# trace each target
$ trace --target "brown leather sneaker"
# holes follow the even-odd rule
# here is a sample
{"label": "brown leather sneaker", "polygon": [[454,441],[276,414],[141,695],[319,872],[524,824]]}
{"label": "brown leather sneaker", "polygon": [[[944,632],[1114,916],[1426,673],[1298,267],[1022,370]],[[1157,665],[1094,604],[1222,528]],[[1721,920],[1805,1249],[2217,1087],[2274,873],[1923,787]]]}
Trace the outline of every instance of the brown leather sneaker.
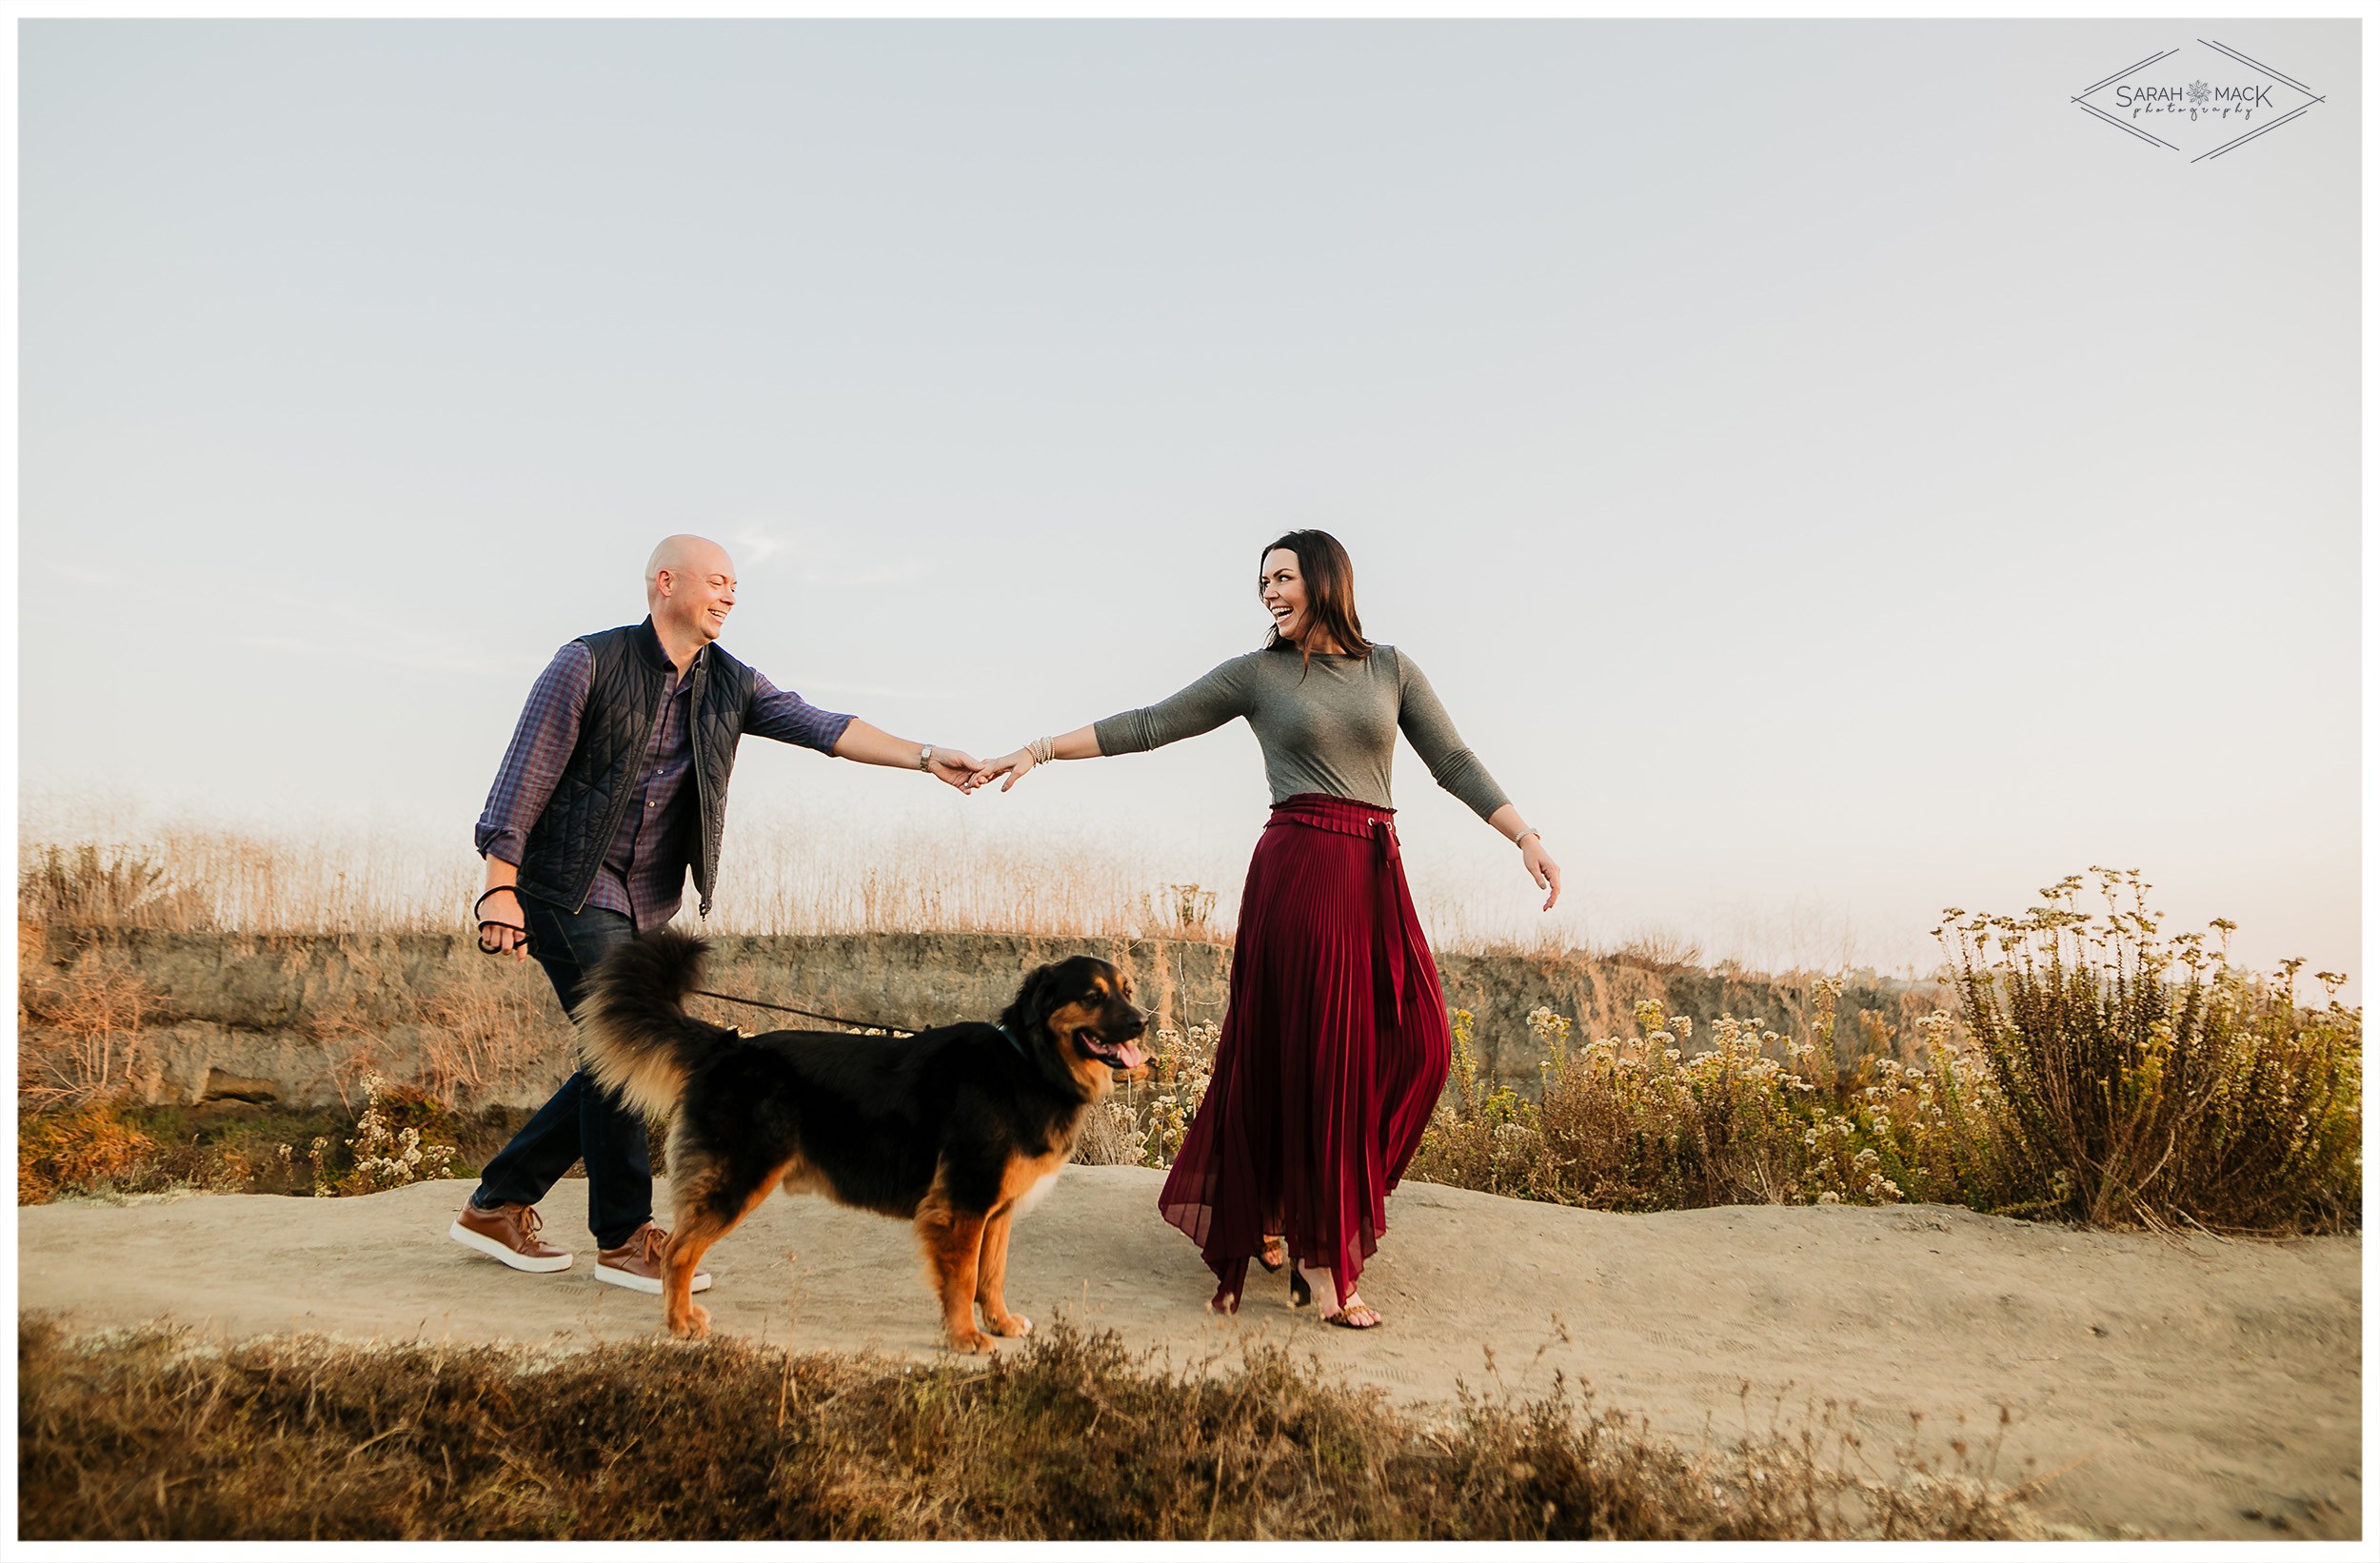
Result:
{"label": "brown leather sneaker", "polygon": [[[670,1234],[649,1220],[618,1248],[600,1250],[594,1275],[599,1280],[658,1296],[663,1292],[663,1255]],[[692,1278],[690,1292],[699,1293],[710,1288],[713,1279],[707,1272],[698,1271]]]}
{"label": "brown leather sneaker", "polygon": [[536,1273],[551,1273],[568,1269],[573,1259],[569,1252],[539,1239],[540,1218],[533,1207],[516,1202],[482,1211],[467,1199],[447,1235],[455,1241],[485,1254],[516,1270]]}

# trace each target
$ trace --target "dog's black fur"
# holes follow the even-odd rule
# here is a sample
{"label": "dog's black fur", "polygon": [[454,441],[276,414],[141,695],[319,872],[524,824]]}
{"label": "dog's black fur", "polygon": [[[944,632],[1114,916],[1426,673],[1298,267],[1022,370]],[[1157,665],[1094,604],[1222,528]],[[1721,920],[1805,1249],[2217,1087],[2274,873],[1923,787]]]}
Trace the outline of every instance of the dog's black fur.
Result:
{"label": "dog's black fur", "polygon": [[953,1344],[976,1352],[990,1345],[974,1322],[977,1303],[993,1334],[1025,1335],[1031,1322],[1008,1313],[1002,1295],[1009,1224],[1021,1205],[1066,1161],[1084,1114],[1108,1091],[1116,1071],[1139,1066],[1145,1017],[1130,1003],[1128,980],[1108,961],[1081,955],[1029,973],[998,1026],[967,1021],[903,1038],[787,1030],[750,1037],[685,1016],[682,999],[698,982],[706,944],[666,930],[616,948],[589,973],[586,995],[574,1012],[590,1075],[638,1111],[671,1119],[667,1155],[676,1211],[663,1277],[667,1325],[675,1335],[705,1335],[708,1313],[691,1301],[690,1283],[704,1253],[779,1186],[916,1222]]}

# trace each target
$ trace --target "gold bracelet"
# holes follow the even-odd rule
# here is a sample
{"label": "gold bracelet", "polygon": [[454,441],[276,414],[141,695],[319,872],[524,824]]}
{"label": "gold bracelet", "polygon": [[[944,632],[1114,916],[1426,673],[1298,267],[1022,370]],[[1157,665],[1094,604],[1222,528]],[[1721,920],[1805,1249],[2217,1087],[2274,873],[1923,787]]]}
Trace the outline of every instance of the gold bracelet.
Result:
{"label": "gold bracelet", "polygon": [[1513,839],[1513,842],[1517,848],[1530,836],[1537,836],[1542,840],[1541,832],[1534,828],[1528,828]]}
{"label": "gold bracelet", "polygon": [[1054,758],[1054,739],[1046,736],[1031,741],[1027,746],[1027,751],[1037,764],[1050,762]]}

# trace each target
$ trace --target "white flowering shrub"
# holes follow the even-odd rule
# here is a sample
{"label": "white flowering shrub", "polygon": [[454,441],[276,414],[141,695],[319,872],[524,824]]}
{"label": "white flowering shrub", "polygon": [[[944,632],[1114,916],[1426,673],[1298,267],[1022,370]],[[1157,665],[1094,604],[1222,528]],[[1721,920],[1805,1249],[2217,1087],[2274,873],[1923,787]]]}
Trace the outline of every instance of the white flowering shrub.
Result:
{"label": "white flowering shrub", "polygon": [[1220,1026],[1201,1023],[1180,1031],[1164,1027],[1156,1031],[1145,1078],[1122,1082],[1107,1099],[1100,1116],[1085,1125],[1078,1140],[1073,1159],[1087,1163],[1170,1167],[1211,1081]]}
{"label": "white flowering shrub", "polygon": [[416,1091],[397,1086],[376,1074],[366,1078],[367,1107],[357,1119],[355,1137],[345,1141],[353,1157],[351,1167],[342,1175],[329,1169],[329,1138],[314,1138],[309,1154],[315,1193],[327,1195],[369,1194],[450,1176],[460,1153],[454,1145],[427,1138],[423,1125],[402,1120],[421,1116],[434,1124],[445,1117],[442,1105]]}

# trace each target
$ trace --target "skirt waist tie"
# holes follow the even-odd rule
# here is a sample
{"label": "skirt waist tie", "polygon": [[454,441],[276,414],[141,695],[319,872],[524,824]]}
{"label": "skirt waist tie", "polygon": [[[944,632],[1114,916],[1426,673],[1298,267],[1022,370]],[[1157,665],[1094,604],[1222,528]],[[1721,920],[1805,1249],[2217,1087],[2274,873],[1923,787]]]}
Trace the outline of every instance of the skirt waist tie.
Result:
{"label": "skirt waist tie", "polygon": [[1290,824],[1372,840],[1375,846],[1376,927],[1379,959],[1389,977],[1393,1019],[1401,1026],[1402,1000],[1407,983],[1407,957],[1397,893],[1401,854],[1393,820],[1394,810],[1321,794],[1300,794],[1275,805],[1266,828]]}

